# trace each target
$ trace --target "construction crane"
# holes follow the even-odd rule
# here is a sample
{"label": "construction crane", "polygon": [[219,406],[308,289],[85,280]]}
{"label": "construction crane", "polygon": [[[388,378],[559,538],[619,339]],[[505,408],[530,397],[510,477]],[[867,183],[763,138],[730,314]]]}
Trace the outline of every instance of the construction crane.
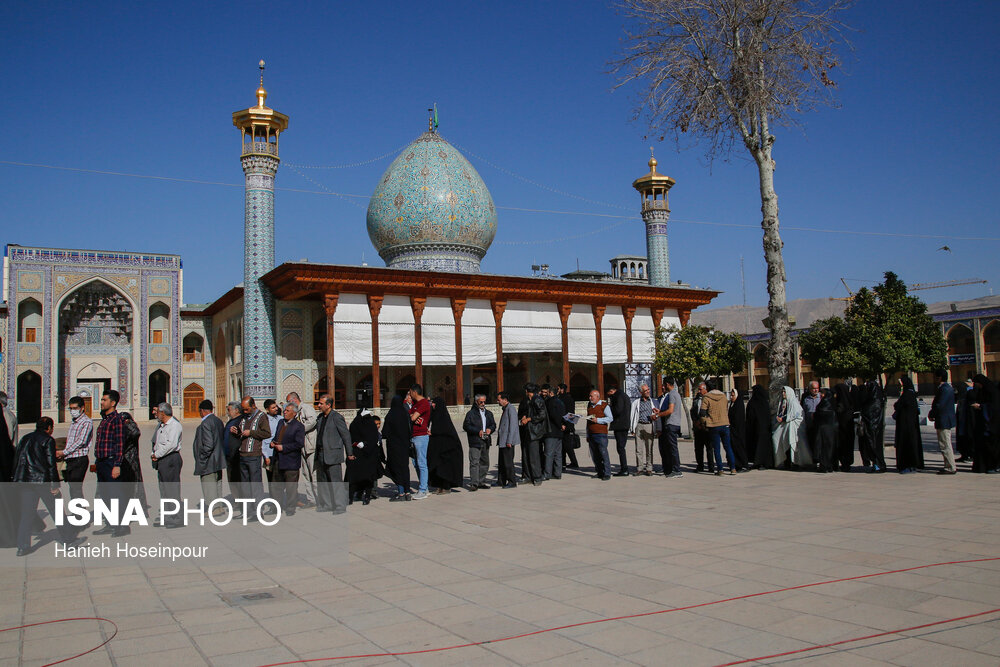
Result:
{"label": "construction crane", "polygon": [[841,277],[841,281],[847,291],[849,296],[845,297],[831,297],[830,300],[847,301],[849,302],[853,300],[854,296],[854,293],[848,285],[845,279]]}
{"label": "construction crane", "polygon": [[910,291],[933,289],[950,287],[977,284],[988,284],[987,280],[979,278],[966,279],[924,283],[915,283],[909,286]]}

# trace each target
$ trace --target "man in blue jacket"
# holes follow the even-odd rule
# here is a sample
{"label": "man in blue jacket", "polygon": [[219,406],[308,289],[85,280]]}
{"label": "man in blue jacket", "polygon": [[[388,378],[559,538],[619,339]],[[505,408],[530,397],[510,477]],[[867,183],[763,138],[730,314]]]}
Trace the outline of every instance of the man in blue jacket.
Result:
{"label": "man in blue jacket", "polygon": [[296,403],[288,402],[284,408],[281,421],[279,421],[271,445],[277,461],[273,467],[272,492],[288,517],[295,514],[298,500],[298,486],[302,457],[302,452],[305,442],[305,430],[303,424],[296,419],[300,408]]}
{"label": "man in blue jacket", "polygon": [[928,418],[934,422],[937,434],[938,444],[944,460],[944,467],[938,474],[946,475],[955,474],[957,470],[952,446],[951,429],[956,426],[956,410],[955,391],[948,381],[946,371],[940,370],[935,373],[938,386],[930,410]]}

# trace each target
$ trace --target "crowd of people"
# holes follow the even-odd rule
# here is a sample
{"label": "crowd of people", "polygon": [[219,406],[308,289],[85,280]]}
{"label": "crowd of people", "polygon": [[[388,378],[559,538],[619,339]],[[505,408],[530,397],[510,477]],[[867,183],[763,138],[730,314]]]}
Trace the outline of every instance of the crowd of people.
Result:
{"label": "crowd of people", "polygon": [[[223,495],[223,477],[234,499],[253,499],[246,521],[260,520],[256,513],[276,505],[288,517],[304,507],[340,515],[355,501],[366,505],[379,496],[379,479],[389,477],[391,501],[422,500],[433,494],[504,488],[561,479],[564,470],[582,471],[577,450],[587,443],[596,479],[654,475],[654,454],[659,453],[662,474],[669,479],[684,476],[677,444],[686,416],[691,424],[696,472],[733,475],[755,469],[796,469],[826,473],[855,471],[855,450],[860,454],[863,472],[877,474],[887,472],[884,454],[886,395],[879,381],[822,388],[814,380],[800,399],[786,386],[773,409],[766,388],[755,384],[746,402],[735,388],[725,395],[712,380],[699,383],[689,409],[684,406],[675,378],[665,377],[663,395],[653,398],[648,384],[642,384],[635,400],[615,386],[603,397],[595,388],[580,412],[566,385],[526,384],[523,399],[516,406],[507,391],[497,394],[498,415],[487,406],[487,396],[478,393],[462,422],[467,448],[463,444],[444,400],[425,396],[420,384],[393,398],[384,423],[367,408],[358,409],[349,426],[327,393],[318,398],[318,411],[292,392],[282,404],[268,398],[259,409],[252,396],[226,405],[227,422],[219,418],[211,401],[203,400],[190,454],[207,509]],[[83,482],[88,471],[96,473],[99,498],[138,498],[147,509],[140,450],[141,430],[129,412],[118,412],[119,393],[108,389],[101,398],[101,420],[96,430],[80,396],[69,399],[70,421],[65,447],[57,452],[51,417],[41,417],[34,431],[18,439],[17,420],[0,391],[0,479],[20,483],[17,498],[6,496],[0,546],[16,546],[20,556],[31,552],[31,536],[45,527],[36,512],[39,499],[53,515],[53,499],[60,494],[59,461],[70,498],[83,498]],[[943,462],[939,475],[957,474],[957,463],[970,463],[971,472],[1000,474],[1000,389],[981,373],[953,387],[941,371],[928,418],[934,425]],[[161,498],[180,500],[183,428],[166,402],[152,408],[157,423],[150,442],[149,463],[156,472]],[[920,432],[920,408],[912,381],[903,375],[893,407],[897,472],[908,474],[926,468]],[[119,537],[130,534],[129,526],[105,526],[94,532]],[[63,526],[58,537],[67,544],[80,544],[76,529]],[[490,448],[497,447],[496,482],[489,483]],[[179,519],[161,517],[158,526],[169,529],[181,526]],[[613,435],[618,469],[614,472],[609,447]],[[628,463],[629,441],[634,445],[635,470]],[[468,483],[464,474],[467,451]]]}

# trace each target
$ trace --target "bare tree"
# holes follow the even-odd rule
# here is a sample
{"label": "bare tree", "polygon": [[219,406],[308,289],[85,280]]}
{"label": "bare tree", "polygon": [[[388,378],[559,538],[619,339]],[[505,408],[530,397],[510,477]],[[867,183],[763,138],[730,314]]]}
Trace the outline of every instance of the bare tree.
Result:
{"label": "bare tree", "polygon": [[779,232],[778,201],[774,186],[773,127],[794,125],[796,115],[833,102],[831,70],[839,66],[838,48],[847,45],[837,16],[851,0],[622,0],[621,6],[636,32],[627,29],[623,53],[611,64],[620,87],[636,80],[645,86],[636,110],[636,117],[646,116],[651,129],[661,140],[671,135],[680,147],[683,137],[706,142],[708,159],[729,157],[736,142],[742,142],[758,167],[769,306],[768,327],[772,335],[768,361],[772,397],[787,383],[790,358],[789,322],[786,307],[786,278]]}

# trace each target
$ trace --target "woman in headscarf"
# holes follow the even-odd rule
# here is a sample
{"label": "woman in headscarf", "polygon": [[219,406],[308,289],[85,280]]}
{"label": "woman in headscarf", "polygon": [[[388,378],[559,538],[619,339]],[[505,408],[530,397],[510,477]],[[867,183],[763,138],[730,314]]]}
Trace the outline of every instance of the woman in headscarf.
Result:
{"label": "woman in headscarf", "polygon": [[1000,463],[998,459],[998,438],[1000,438],[1000,394],[995,383],[982,374],[977,374],[973,379],[976,396],[971,406],[974,419],[973,437],[974,443],[973,466],[973,472],[988,473],[998,470]]}
{"label": "woman in headscarf", "polygon": [[354,458],[347,460],[346,471],[346,480],[349,484],[350,502],[361,500],[365,506],[370,502],[375,484],[380,476],[380,449],[378,445],[379,433],[371,412],[366,407],[358,410],[349,428]]}
{"label": "woman in headscarf", "polygon": [[754,385],[746,407],[745,444],[748,460],[753,462],[754,466],[759,469],[774,468],[774,451],[771,440],[771,425],[770,412],[767,393],[762,385]]}
{"label": "woman in headscarf", "polygon": [[837,471],[838,454],[837,456],[838,418],[835,407],[833,390],[824,387],[821,391],[821,399],[814,414],[813,421],[816,431],[816,448],[819,458],[818,462],[820,472],[828,473]]}
{"label": "woman in headscarf", "polygon": [[808,448],[799,446],[800,428],[803,424],[803,411],[791,387],[785,385],[775,418],[774,430],[772,436],[776,468],[784,467],[789,468],[793,465],[801,467],[812,467],[812,462],[808,452]]}
{"label": "woman in headscarf", "polygon": [[148,518],[150,508],[145,491],[139,451],[139,441],[141,437],[141,431],[131,414],[127,412],[122,412],[122,417],[124,424],[123,433],[124,439],[122,461],[118,483],[122,485],[122,493],[126,503],[128,498],[138,498]]}
{"label": "woman in headscarf", "polygon": [[854,421],[855,408],[850,387],[844,381],[834,386],[833,395],[834,408],[837,422],[837,448],[836,459],[842,472],[850,472],[854,459],[856,425]]}
{"label": "woman in headscarf", "polygon": [[748,459],[745,446],[746,438],[746,409],[739,391],[734,388],[730,390],[729,397],[728,417],[730,425],[730,438],[737,471],[748,471]]}
{"label": "woman in headscarf", "polygon": [[956,401],[956,448],[960,456],[955,462],[967,462],[972,460],[973,454],[973,444],[972,431],[973,421],[971,413],[971,405],[974,391],[970,390],[971,381],[955,382],[952,385],[955,391]]}
{"label": "woman in headscarf", "polygon": [[901,391],[899,399],[894,403],[893,417],[895,421],[895,442],[897,471],[904,474],[913,473],[924,467],[922,446],[919,425],[919,408],[915,390],[911,379],[904,375],[899,380]]}
{"label": "woman in headscarf", "polygon": [[397,488],[397,494],[389,501],[408,501],[412,498],[409,488],[410,481],[409,468],[409,452],[411,437],[411,423],[402,396],[394,395],[388,412],[385,417],[382,432],[386,445],[387,473]]}
{"label": "woman in headscarf", "polygon": [[432,400],[431,432],[428,445],[428,466],[430,486],[436,487],[436,494],[448,494],[451,489],[462,486],[464,471],[464,457],[462,445],[445,403],[441,396]]}

